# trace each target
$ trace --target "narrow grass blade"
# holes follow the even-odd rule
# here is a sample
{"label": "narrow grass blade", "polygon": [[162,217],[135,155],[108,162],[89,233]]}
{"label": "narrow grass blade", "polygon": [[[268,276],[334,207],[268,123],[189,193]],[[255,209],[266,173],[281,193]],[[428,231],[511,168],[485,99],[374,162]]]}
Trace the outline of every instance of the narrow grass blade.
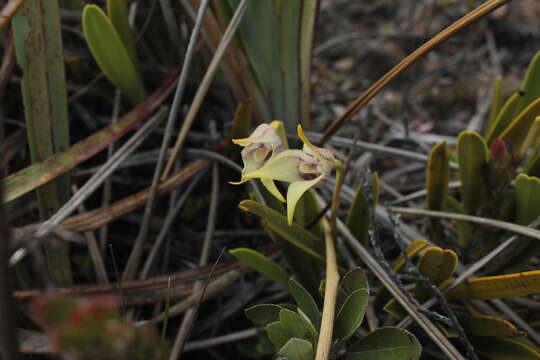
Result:
{"label": "narrow grass blade", "polygon": [[172,89],[175,84],[177,78],[175,74],[166,80],[161,87],[143,102],[130,112],[122,117],[118,122],[107,127],[97,132],[78,143],[74,145],[64,152],[56,154],[44,160],[26,168],[5,178],[2,182],[5,192],[4,202],[6,203],[15,199],[47,183],[78,165],[80,163],[90,158],[124,135],[130,130],[137,126],[142,121],[163,102]]}
{"label": "narrow grass blade", "polygon": [[[33,163],[40,162],[56,153],[66,150],[69,146],[69,131],[66,86],[63,57],[63,50],[60,23],[60,9],[57,1],[49,3],[43,0],[26,2],[17,13],[13,20],[13,28],[17,60],[23,71],[23,77],[21,84],[30,151]],[[38,203],[41,219],[48,219],[69,197],[69,175],[65,174],[53,182],[37,190]],[[72,279],[67,243],[56,246],[46,245],[47,263],[56,284],[70,284]]]}

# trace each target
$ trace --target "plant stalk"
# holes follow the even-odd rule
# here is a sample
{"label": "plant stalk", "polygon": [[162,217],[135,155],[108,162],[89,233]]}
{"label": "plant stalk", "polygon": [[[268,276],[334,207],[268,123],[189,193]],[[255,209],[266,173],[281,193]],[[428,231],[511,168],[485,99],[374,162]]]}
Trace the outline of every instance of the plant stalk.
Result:
{"label": "plant stalk", "polygon": [[328,360],[331,350],[335,311],[335,307],[339,281],[339,273],[337,264],[335,247],[330,224],[326,218],[322,218],[323,224],[325,241],[326,255],[326,277],[325,292],[322,316],[321,324],[317,346],[315,360]]}

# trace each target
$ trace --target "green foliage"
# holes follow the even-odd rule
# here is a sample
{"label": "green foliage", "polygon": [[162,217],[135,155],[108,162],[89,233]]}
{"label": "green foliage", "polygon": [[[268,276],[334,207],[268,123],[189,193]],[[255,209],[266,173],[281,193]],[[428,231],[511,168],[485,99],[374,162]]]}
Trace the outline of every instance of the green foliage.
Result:
{"label": "green foliage", "polygon": [[274,210],[257,202],[249,200],[245,200],[239,203],[240,209],[262,217],[262,224],[266,226],[273,231],[278,234],[284,239],[301,250],[310,255],[314,258],[324,262],[324,258],[320,254],[316,247],[319,240],[316,236],[302,227],[294,223],[290,227],[287,223],[286,217]]}
{"label": "green foliage", "polygon": [[359,289],[354,291],[346,297],[345,301],[338,312],[334,326],[334,338],[341,340],[350,337],[362,323],[365,312],[368,302],[369,295],[367,289]]}
{"label": "green foliage", "polygon": [[524,109],[537,100],[540,96],[540,51],[535,54],[535,55],[531,61],[527,70],[522,86],[522,90],[524,93],[519,102],[515,110],[516,114],[521,113]]}
{"label": "green foliage", "polygon": [[[540,52],[534,56],[529,66],[522,87],[522,91],[514,94],[502,105],[502,81],[498,78],[494,85],[491,110],[488,117],[484,136],[472,131],[464,131],[459,135],[457,143],[458,177],[461,182],[459,200],[445,194],[444,186],[433,179],[442,179],[443,184],[449,181],[448,169],[443,166],[449,160],[441,159],[438,167],[433,166],[440,144],[433,148],[427,173],[428,208],[441,211],[445,206],[456,212],[465,214],[491,218],[526,225],[536,218],[540,213],[540,207],[534,199],[540,179],[525,174],[540,175],[540,153],[538,145],[540,134],[540,92],[537,81],[540,76]],[[465,222],[454,222],[458,231],[457,245],[463,250],[475,249],[467,252],[467,257],[473,260],[483,255],[498,245],[499,237],[503,235],[483,227],[473,227]],[[520,240],[519,244],[513,248],[505,258],[498,260],[498,264],[492,263],[489,271],[513,271],[526,263],[528,259],[539,252],[536,246],[528,246],[529,240]],[[440,233],[434,232],[434,241],[443,240]],[[523,173],[517,173],[517,169],[524,162]],[[515,178],[516,187],[512,187],[512,182]]]}
{"label": "green foliage", "polygon": [[[449,158],[446,143],[442,142],[435,146],[430,154],[427,169],[427,199],[428,209],[433,210],[444,210],[446,204],[446,200],[448,196],[448,185],[450,177],[450,171]],[[435,219],[430,220],[431,232],[434,238],[437,239],[441,237],[441,228],[438,220]]]}
{"label": "green foliage", "polygon": [[[115,16],[115,23],[114,25],[101,8],[95,5],[86,5],[83,11],[83,30],[89,47],[97,63],[107,78],[121,90],[131,103],[136,104],[145,99],[146,95],[140,72],[138,71],[135,58],[129,49],[129,44],[124,43],[124,38],[129,38],[122,20],[124,16],[115,14],[123,12],[110,9]],[[117,30],[121,28],[121,35]]]}
{"label": "green foliage", "polygon": [[238,249],[231,250],[230,253],[242,262],[252,267],[262,274],[282,285],[288,288],[288,274],[277,264],[262,254],[254,250],[245,248],[236,248]]}
{"label": "green foliage", "polygon": [[[25,2],[18,10],[13,19],[12,25],[17,61],[23,72],[21,87],[29,146],[32,163],[38,163],[56,154],[65,151],[69,146],[69,128],[67,98],[59,6],[58,1],[50,2],[43,0]],[[69,177],[67,173],[36,190],[41,220],[45,220],[52,216],[70,197]],[[69,259],[69,248],[65,242],[54,248],[49,241],[46,245],[47,262],[56,285],[69,285],[72,281],[72,277]]]}
{"label": "green foliage", "polygon": [[[406,360],[419,358],[421,351],[420,345],[414,336],[402,330],[395,328],[385,328],[379,329],[359,341],[351,348],[346,347],[347,341],[361,326],[369,297],[367,278],[364,272],[359,268],[355,268],[345,274],[340,283],[341,293],[341,306],[336,311],[333,336],[335,344],[346,351],[348,357],[356,359],[361,355],[365,356],[371,349],[373,359],[377,359],[381,356],[392,354],[398,359]],[[266,327],[267,336],[274,346],[276,354],[286,356],[290,359],[313,359],[315,349],[319,335],[318,331],[321,313],[314,299],[304,287],[293,278],[289,279],[289,289],[297,305],[283,304],[279,305],[269,304],[262,304],[253,306],[245,310],[246,317],[256,325]],[[379,342],[379,332],[390,339],[385,347]],[[405,333],[407,337],[407,344],[403,343],[402,339]],[[264,354],[260,351],[258,355]]]}
{"label": "green foliage", "polygon": [[524,335],[524,333],[520,331],[510,322],[500,318],[492,316],[476,315],[471,316],[460,316],[459,321],[467,333],[472,336],[487,337],[511,337]]}
{"label": "green foliage", "polygon": [[[456,253],[449,249],[444,249],[434,246],[430,246],[423,249],[418,255],[419,259],[417,265],[418,271],[434,285],[439,287],[453,275],[458,262],[458,258]],[[407,315],[404,309],[397,303],[396,299],[392,299],[384,305],[384,310],[393,316],[400,319]],[[423,284],[417,281],[414,293],[415,298],[421,303],[431,298],[432,292]]]}
{"label": "green foliage", "polygon": [[[417,266],[419,271],[434,285],[438,287],[445,281],[451,277],[457,267],[458,261],[458,257],[456,253],[448,248],[444,250],[438,247],[432,246],[434,247],[429,247],[422,252]],[[431,297],[431,292],[421,284],[417,284],[416,289],[416,295],[420,303],[424,302]]]}
{"label": "green foliage", "polygon": [[[248,68],[254,79],[253,85],[257,104],[265,122],[269,122],[275,119],[282,119],[286,124],[287,130],[292,131],[299,122],[309,128],[310,124],[311,82],[311,53],[314,26],[319,0],[296,1],[260,0],[249,4],[238,32],[242,54],[245,58]],[[219,10],[223,18],[228,19],[233,10],[238,4],[239,0],[221,0]]]}
{"label": "green foliage", "polygon": [[349,209],[347,218],[346,223],[351,232],[359,242],[366,246],[368,242],[369,238],[370,217],[369,214],[369,204],[367,200],[362,191],[360,186],[356,191],[356,193],[352,203]]}
{"label": "green foliage", "polygon": [[526,225],[533,221],[540,213],[540,197],[538,196],[540,193],[540,179],[536,177],[531,177],[524,174],[520,174],[516,177],[515,184],[516,208],[516,222],[521,225]]}
{"label": "green foliage", "polygon": [[[451,299],[467,300],[474,299],[493,299],[517,297],[540,293],[540,270],[505,275],[480,277],[467,280],[451,289],[445,296]],[[435,246],[427,247],[425,242],[417,240],[408,245],[407,251],[412,261],[418,258],[416,266],[421,274],[442,291],[452,282],[452,278],[458,262],[458,256],[451,250],[444,250]],[[493,340],[496,344],[501,341],[507,345],[507,337],[518,337],[526,335],[517,329],[513,323],[497,317],[472,314],[457,313],[459,322],[475,348],[477,340],[481,345]],[[384,300],[387,300],[383,308],[390,315],[400,320],[407,315],[395,299],[390,298],[386,290],[380,289],[376,296],[376,310],[380,309]],[[418,280],[412,294],[420,304],[432,297],[432,292],[425,288],[425,284]],[[526,352],[540,350],[530,344],[523,350],[521,342],[512,340],[508,346],[518,348]],[[447,329],[445,324],[437,324],[449,338],[459,337],[453,329]],[[398,271],[404,266],[401,258],[394,263],[393,270]]]}
{"label": "green foliage", "polygon": [[421,354],[421,346],[417,339],[410,333],[402,329],[394,327],[385,327],[376,330],[352,345],[349,350],[350,350],[346,357],[349,360],[369,360],[404,359],[419,359]]}
{"label": "green foliage", "polygon": [[313,344],[306,340],[292,337],[278,352],[278,355],[284,356],[289,360],[310,360],[314,358],[314,353]]}
{"label": "green foliage", "polygon": [[540,359],[540,353],[539,349],[518,339],[505,337],[489,338],[482,337],[480,338],[473,338],[472,341],[473,345],[479,354],[490,360],[536,360]]}
{"label": "green foliage", "polygon": [[321,314],[318,308],[318,306],[315,300],[307,290],[297,281],[293,277],[289,281],[289,290],[295,301],[309,319],[313,325],[318,328],[320,326],[321,318]]}
{"label": "green foliage", "polygon": [[[488,158],[488,153],[486,144],[480,135],[471,131],[464,131],[459,135],[457,145],[459,168],[459,172],[461,183],[461,197],[464,209],[469,214],[475,214],[485,198],[484,194],[487,190],[481,176],[484,172]],[[465,247],[467,244],[463,244]]]}
{"label": "green foliage", "polygon": [[129,21],[129,13],[127,0],[107,0],[107,10],[108,16],[120,39],[135,65],[137,64],[134,37]]}
{"label": "green foliage", "polygon": [[[369,231],[371,227],[370,211],[369,210],[370,205],[374,208],[378,205],[380,189],[378,174],[374,173],[371,177],[371,183],[364,190],[360,185],[357,189],[354,197],[347,214],[346,224],[350,231],[361,244],[365,246],[368,244],[369,236]],[[371,189],[370,193],[366,193],[367,189]]]}

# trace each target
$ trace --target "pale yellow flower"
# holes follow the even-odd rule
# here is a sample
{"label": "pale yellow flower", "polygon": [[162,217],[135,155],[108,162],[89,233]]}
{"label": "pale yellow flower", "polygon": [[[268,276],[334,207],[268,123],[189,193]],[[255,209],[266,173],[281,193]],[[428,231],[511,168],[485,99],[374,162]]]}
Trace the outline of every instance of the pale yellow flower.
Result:
{"label": "pale yellow flower", "polygon": [[[245,174],[258,170],[271,158],[284,150],[286,145],[282,141],[276,130],[280,123],[276,121],[269,124],[262,124],[258,126],[248,138],[240,139],[232,139],[234,143],[244,147],[241,153],[244,166],[242,172],[242,179],[238,182],[229,182],[232,184],[240,184],[248,180],[245,176]],[[261,179],[262,184],[280,201],[285,202],[285,200],[277,188],[273,180],[264,178],[266,179]]]}
{"label": "pale yellow flower", "polygon": [[[295,208],[301,196],[310,188],[320,184],[330,176],[335,164],[334,154],[331,150],[314,146],[307,138],[304,134],[300,125],[298,125],[298,135],[304,144],[302,150],[284,150],[272,155],[268,157],[263,166],[253,170],[246,170],[242,175],[242,182],[251,179],[258,178],[266,181],[271,180],[273,185],[274,180],[286,182],[290,183],[287,192],[287,215],[288,225],[292,224]],[[271,193],[279,199],[282,196],[276,188]]]}

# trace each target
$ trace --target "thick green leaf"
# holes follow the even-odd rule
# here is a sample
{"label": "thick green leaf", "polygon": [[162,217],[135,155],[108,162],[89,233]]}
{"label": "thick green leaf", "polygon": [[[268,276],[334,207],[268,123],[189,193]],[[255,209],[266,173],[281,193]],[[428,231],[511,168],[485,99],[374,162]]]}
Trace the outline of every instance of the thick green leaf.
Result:
{"label": "thick green leaf", "polygon": [[522,85],[522,89],[524,93],[516,107],[515,113],[516,115],[520,113],[528,106],[534,101],[540,97],[540,51],[535,54],[529,65]]}
{"label": "thick green leaf", "polygon": [[[527,225],[535,219],[540,213],[540,200],[538,196],[540,189],[540,179],[522,173],[516,177],[514,190],[515,200],[515,211],[516,215],[515,222],[521,225]],[[528,238],[520,238],[519,242],[513,245],[509,253],[497,260],[497,263],[492,264],[491,270],[496,270],[504,273],[520,271],[524,269],[532,257],[538,254],[540,247],[539,242]]]}
{"label": "thick green leaf", "polygon": [[459,316],[459,322],[462,326],[467,334],[472,336],[487,337],[498,337],[503,336],[505,337],[522,336],[526,334],[520,331],[510,322],[498,317],[479,315],[472,316]]}
{"label": "thick green leaf", "polygon": [[485,129],[484,134],[487,135],[491,130],[495,124],[496,119],[501,109],[502,103],[502,76],[497,76],[494,83],[492,91],[492,97],[489,115],[485,125]]}
{"label": "thick green leaf", "polygon": [[266,326],[266,329],[268,337],[277,350],[282,348],[287,342],[291,337],[286,328],[281,321],[277,321],[271,323]]}
{"label": "thick green leaf", "polygon": [[483,179],[482,175],[485,170],[488,157],[488,151],[485,143],[481,136],[474,132],[470,131],[464,131],[458,136],[457,145],[459,164],[459,172],[461,183],[461,192],[462,200],[466,214],[475,215],[477,210],[481,205],[485,197],[486,192],[488,188]]}
{"label": "thick green leaf", "polygon": [[[282,253],[291,271],[318,302],[320,297],[318,289],[319,283],[319,275],[321,263],[308,254],[300,248],[289,242],[271,228],[263,223],[262,226],[273,241],[280,245]],[[262,194],[266,203],[272,209],[281,214],[285,214],[285,209],[282,203],[279,201],[267,191],[263,191]]]}
{"label": "thick green leaf", "polygon": [[526,138],[536,117],[540,116],[540,98],[538,98],[523,110],[501,134],[500,137],[503,140],[509,140],[513,147],[517,152],[520,148],[521,150],[522,145]]}
{"label": "thick green leaf", "polygon": [[[413,258],[417,254],[424,249],[429,245],[427,241],[423,239],[416,239],[407,244],[406,251],[408,258]],[[392,265],[392,270],[395,272],[399,272],[405,265],[405,259],[401,254]]]}
{"label": "thick green leaf", "polygon": [[[449,249],[444,250],[440,247],[432,246],[423,251],[417,266],[420,272],[432,282],[435,286],[439,286],[443,282],[451,277],[455,270],[458,263],[458,256],[453,250]],[[420,299],[421,303],[425,299]]]}
{"label": "thick green leaf", "polygon": [[299,314],[291,310],[283,309],[279,313],[279,321],[273,322],[267,325],[267,333],[270,340],[277,349],[281,349],[290,339],[294,337],[304,339],[313,342],[317,340],[313,338],[312,329],[309,329]]}
{"label": "thick green leaf", "polygon": [[521,144],[520,148],[515,150],[515,158],[520,160],[524,158],[530,150],[535,148],[538,145],[540,136],[540,116],[537,116],[533,121],[526,136],[524,140]]}
{"label": "thick green leaf", "polygon": [[288,282],[289,276],[285,270],[273,261],[262,254],[254,250],[246,248],[238,248],[229,251],[231,254],[242,262],[248,265],[267,277],[288,288]]}
{"label": "thick green leaf", "polygon": [[535,219],[540,213],[540,179],[536,177],[530,177],[525,174],[521,174],[516,177],[515,184],[516,208],[517,213],[516,222],[521,225],[527,225]]}
{"label": "thick green leaf", "polygon": [[282,309],[279,314],[279,319],[283,326],[290,335],[290,337],[295,337],[308,340],[312,342],[318,341],[314,336],[313,329],[310,329],[299,314],[293,311],[286,309]]}
{"label": "thick green leaf", "polygon": [[[458,261],[457,254],[453,251],[448,249],[444,250],[439,247],[433,246],[427,248],[422,252],[417,266],[420,272],[425,276],[436,286],[438,286],[451,277],[457,265]],[[401,319],[407,315],[406,311],[402,307],[393,297],[384,306],[384,311],[396,318]],[[415,297],[421,304],[432,296],[432,292],[421,283],[417,283],[415,290]]]}
{"label": "thick green leaf", "polygon": [[95,5],[86,5],[83,11],[83,30],[90,49],[94,57],[100,68],[108,79],[119,88],[132,103],[136,104],[142,101],[146,97],[142,80],[136,66],[133,62],[128,51],[124,45],[113,25],[102,9]]}
{"label": "thick green leaf", "polygon": [[347,292],[351,293],[356,290],[363,289],[369,291],[368,281],[365,273],[359,266],[348,271],[343,277],[339,285],[344,288]]}
{"label": "thick green leaf", "polygon": [[491,360],[540,360],[540,349],[532,345],[527,344],[515,338],[499,337],[491,337],[487,338],[483,337],[471,337],[472,344],[476,351],[484,357]]}
{"label": "thick green leaf", "polygon": [[273,322],[279,321],[279,313],[283,308],[280,306],[272,304],[259,304],[248,308],[244,310],[246,316],[253,324],[258,325],[265,326]]}
{"label": "thick green leaf", "polygon": [[385,327],[376,330],[351,346],[346,356],[347,360],[415,360],[420,358],[422,349],[420,344],[414,335],[402,329],[393,327]]}
{"label": "thick green leaf", "polygon": [[[439,247],[428,247],[422,254],[417,266],[420,272],[427,278],[437,287],[452,276],[458,263],[458,256],[453,250],[447,249],[442,249]],[[419,303],[422,303],[427,300],[432,296],[432,292],[423,285],[417,282],[415,296]]]}
{"label": "thick green leaf", "polygon": [[321,314],[315,300],[307,290],[297,281],[293,278],[290,278],[289,283],[289,290],[294,298],[298,306],[306,315],[309,319],[312,324],[317,328],[319,328],[321,319]]}
{"label": "thick green leaf", "polygon": [[[444,210],[448,193],[448,185],[450,177],[450,168],[447,147],[445,142],[439,142],[432,150],[429,157],[427,169],[427,206],[429,210]],[[438,240],[441,236],[441,232],[440,221],[437,219],[430,219],[430,223],[432,236]]]}
{"label": "thick green leaf", "polygon": [[320,242],[318,238],[308,231],[294,223],[290,226],[288,225],[286,217],[271,209],[257,202],[249,200],[240,201],[239,207],[243,210],[252,213],[261,217],[263,222],[262,223],[278,234],[283,238],[295,246],[319,260],[323,262],[325,261],[316,248],[316,244]]}
{"label": "thick green leaf", "polygon": [[524,296],[540,293],[540,270],[532,271],[503,275],[482,277],[467,280],[449,291],[447,294],[448,297],[463,299],[487,299],[508,298]]}
{"label": "thick green leaf", "polygon": [[369,211],[369,204],[367,200],[363,194],[361,187],[358,187],[354,198],[349,209],[346,223],[351,232],[356,238],[360,242],[365,246],[367,245],[369,237],[370,218]]}
{"label": "thick green leaf", "polygon": [[485,137],[487,144],[491,144],[495,138],[499,137],[501,133],[505,130],[514,119],[514,114],[518,104],[522,96],[522,92],[517,92],[512,95],[505,103],[499,112],[496,118],[490,128]]}
{"label": "thick green leaf", "polygon": [[[391,298],[390,292],[385,287],[381,287],[377,293],[373,304],[376,311],[381,311]],[[409,258],[412,258],[423,249],[428,246],[427,241],[422,239],[416,239],[407,245],[406,251]],[[402,269],[405,264],[405,260],[401,254],[392,265],[392,269],[394,272],[398,272]]]}
{"label": "thick green leaf", "polygon": [[296,311],[300,317],[303,323],[305,328],[309,331],[314,342],[316,342],[316,338],[317,340],[319,336],[318,330],[315,327],[311,321],[303,311],[299,308],[297,308]]}
{"label": "thick green leaf", "polygon": [[362,288],[352,292],[345,300],[338,312],[335,320],[334,327],[333,338],[341,340],[350,337],[358,328],[361,325],[369,299],[369,294],[367,289],[362,289]]}
{"label": "thick green leaf", "polygon": [[314,356],[312,343],[306,340],[298,338],[292,338],[280,349],[277,354],[285,357],[289,360],[313,360]]}
{"label": "thick green leaf", "polygon": [[135,44],[132,30],[129,21],[129,12],[127,0],[107,0],[107,8],[108,16],[125,48],[130,56],[133,64],[138,65],[135,48]]}

